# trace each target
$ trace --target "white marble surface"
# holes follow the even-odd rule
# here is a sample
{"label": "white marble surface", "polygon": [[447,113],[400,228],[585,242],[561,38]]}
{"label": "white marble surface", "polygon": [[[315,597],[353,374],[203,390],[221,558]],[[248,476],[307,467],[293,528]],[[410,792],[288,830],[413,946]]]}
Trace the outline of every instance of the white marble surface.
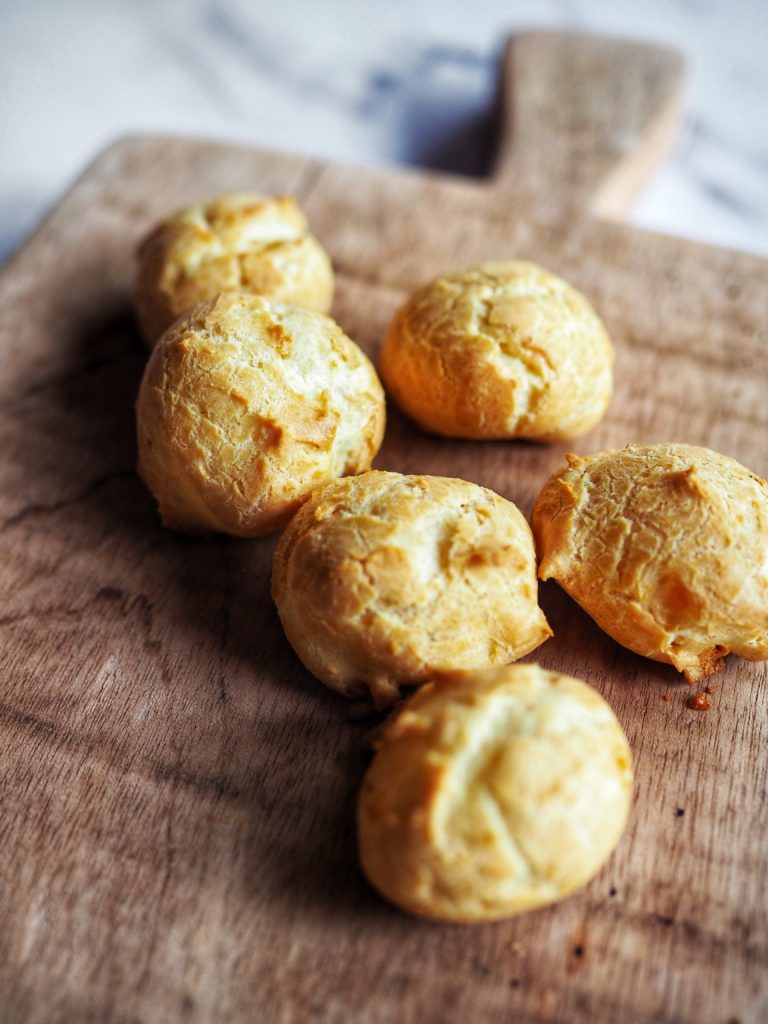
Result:
{"label": "white marble surface", "polygon": [[533,28],[575,28],[657,41],[681,49],[689,63],[685,125],[673,156],[640,201],[632,217],[637,223],[675,234],[768,254],[768,2],[764,0],[495,0],[461,4],[443,0],[135,0],[0,0],[0,259],[11,252],[89,160],[107,143],[125,132],[158,131],[218,137],[360,163],[404,163],[477,171],[490,144],[484,118],[491,106],[502,45],[509,32]]}

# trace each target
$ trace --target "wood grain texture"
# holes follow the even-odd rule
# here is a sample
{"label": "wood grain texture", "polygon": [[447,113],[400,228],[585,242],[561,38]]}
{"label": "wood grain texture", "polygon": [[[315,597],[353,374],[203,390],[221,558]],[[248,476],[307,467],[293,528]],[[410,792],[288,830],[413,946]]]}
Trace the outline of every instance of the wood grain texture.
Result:
{"label": "wood grain texture", "polygon": [[[0,691],[0,1019],[6,1024],[89,1022],[503,1022],[755,1022],[767,1019],[766,667],[729,659],[706,714],[686,709],[688,690],[672,670],[621,650],[551,583],[540,594],[556,635],[533,655],[546,666],[581,676],[607,696],[628,733],[636,761],[636,798],[628,829],[612,861],[585,891],[558,906],[496,925],[468,928],[420,923],[388,907],[364,884],[355,862],[353,808],[367,754],[345,704],[305,673],[283,637],[268,594],[272,541],[190,540],[163,530],[135,471],[133,403],[146,356],[131,313],[132,250],[139,236],[167,209],[226,190],[294,191],[335,262],[339,282],[335,315],[372,355],[396,305],[412,286],[443,270],[505,256],[536,259],[580,286],[600,310],[617,345],[617,392],[604,424],[575,446],[580,453],[634,441],[676,440],[709,445],[767,474],[768,261],[599,221],[593,209],[617,210],[659,149],[678,96],[679,65],[669,54],[603,41],[537,35],[514,44],[509,80],[520,82],[514,106],[536,96],[535,116],[510,118],[498,178],[479,183],[411,172],[363,170],[200,141],[137,138],[120,142],[99,158],[0,278],[0,475],[0,624],[4,657]],[[425,437],[392,408],[379,468],[462,476],[493,488],[527,511],[547,475],[564,458],[565,446],[441,441]],[[626,138],[641,142],[637,167],[627,153]]]}

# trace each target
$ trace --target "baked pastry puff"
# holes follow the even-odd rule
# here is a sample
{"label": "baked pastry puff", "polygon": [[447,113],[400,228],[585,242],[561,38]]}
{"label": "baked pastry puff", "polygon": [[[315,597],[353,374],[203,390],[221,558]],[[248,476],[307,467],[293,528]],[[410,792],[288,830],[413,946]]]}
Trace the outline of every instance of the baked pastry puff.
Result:
{"label": "baked pastry puff", "polygon": [[210,300],[223,291],[246,292],[327,314],[333,298],[333,273],[330,260],[318,241],[309,233],[306,218],[292,196],[265,197],[260,195],[232,194],[180,210],[159,223],[143,241],[138,250],[136,301],[138,319],[149,345],[153,346],[166,328],[195,305]]}
{"label": "baked pastry puff", "polygon": [[721,668],[724,656],[732,651],[750,660],[768,659],[768,484],[736,461],[709,449],[682,444],[630,445],[621,451],[604,451],[585,458],[569,455],[567,464],[551,476],[534,505],[532,521],[540,561],[539,577],[556,579],[604,631],[631,650],[654,660],[671,664],[692,683]]}
{"label": "baked pastry puff", "polygon": [[280,529],[313,490],[342,475],[367,470],[382,441],[385,419],[384,394],[371,362],[332,319],[299,307],[274,303],[251,295],[227,293],[196,308],[189,317],[176,323],[161,339],[148,360],[137,401],[139,472],[159,503],[163,524],[186,532],[219,531],[242,537],[255,537]]}
{"label": "baked pastry puff", "polygon": [[363,781],[358,802],[358,846],[363,873],[382,895],[404,910],[428,918],[467,923],[502,919],[558,901],[593,878],[615,847],[626,823],[632,792],[631,753],[623,730],[604,698],[581,681],[528,664],[439,675],[409,698],[383,731],[376,754]]}
{"label": "baked pastry puff", "polygon": [[459,273],[442,276],[416,291],[395,314],[380,353],[380,371],[386,388],[404,412],[426,431],[449,437],[480,439],[524,438],[541,441],[572,439],[592,429],[604,415],[612,394],[614,350],[605,328],[584,296],[562,279],[531,262],[507,261],[486,263]]}
{"label": "baked pastry puff", "polygon": [[305,666],[325,685],[351,698],[371,699],[378,708],[397,701],[401,686],[421,683],[437,668],[483,667],[515,661],[542,643],[552,633],[538,604],[533,543],[528,523],[515,505],[491,491],[465,480],[371,472],[329,484],[316,492],[291,521],[275,548],[271,589],[287,637]]}

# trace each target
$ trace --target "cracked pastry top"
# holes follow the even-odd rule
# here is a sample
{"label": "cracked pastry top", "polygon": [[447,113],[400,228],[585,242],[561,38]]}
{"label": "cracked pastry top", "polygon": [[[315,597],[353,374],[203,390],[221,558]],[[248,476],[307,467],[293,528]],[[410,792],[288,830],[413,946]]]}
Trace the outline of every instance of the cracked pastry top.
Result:
{"label": "cracked pastry top", "polygon": [[526,664],[487,670],[446,673],[435,678],[407,700],[384,729],[376,753],[363,782],[358,801],[358,847],[363,872],[381,894],[404,910],[427,918],[466,923],[496,920],[556,902],[595,876],[619,840],[627,818],[632,792],[631,752],[626,737],[611,708],[595,690],[575,679]]}
{"label": "cracked pastry top", "polygon": [[251,295],[226,293],[199,307],[167,331],[150,356],[137,398],[139,472],[157,499],[164,524],[185,531],[218,531],[251,538],[281,528],[312,490],[339,476],[367,470],[382,441],[385,417],[384,394],[371,362],[331,318],[294,306],[273,303]]}
{"label": "cracked pastry top", "polygon": [[369,699],[379,708],[397,701],[401,686],[421,683],[437,668],[483,667],[511,662],[539,646],[552,633],[538,604],[533,541],[528,524],[515,505],[491,491],[464,480],[371,471],[358,477],[337,481],[314,493],[289,524],[274,553],[272,591],[286,635],[305,666],[323,683],[350,698]]}
{"label": "cracked pastry top", "polygon": [[154,345],[164,330],[189,309],[223,291],[248,292],[327,314],[333,297],[333,271],[327,254],[309,231],[305,216],[292,196],[268,197],[234,194],[183,209],[159,223],[139,246],[136,303],[139,322],[150,346]]}
{"label": "cracked pastry top", "polygon": [[584,458],[568,455],[568,464],[553,474],[536,501],[532,521],[540,562],[539,577],[556,579],[605,632],[632,651],[658,661],[670,663],[692,683],[722,667],[724,655],[733,652],[751,660],[768,659],[768,484],[736,461],[708,449],[682,444],[630,445],[621,451],[606,451]]}
{"label": "cracked pastry top", "polygon": [[443,436],[476,439],[524,438],[546,442],[575,438],[592,429],[603,416],[612,395],[614,350],[603,324],[583,295],[557,276],[530,262],[507,261],[486,263],[460,273],[440,277],[415,292],[396,313],[381,349],[380,370],[385,386],[402,409],[424,430]]}

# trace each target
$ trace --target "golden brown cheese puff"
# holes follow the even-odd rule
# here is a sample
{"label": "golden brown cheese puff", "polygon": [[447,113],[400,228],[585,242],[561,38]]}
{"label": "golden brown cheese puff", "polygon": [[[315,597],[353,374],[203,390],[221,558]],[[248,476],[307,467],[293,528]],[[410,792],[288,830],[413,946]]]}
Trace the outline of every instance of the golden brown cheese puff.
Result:
{"label": "golden brown cheese puff", "polygon": [[572,439],[589,431],[603,416],[612,395],[614,351],[606,330],[585,297],[560,278],[533,263],[510,261],[487,263],[463,272],[439,278],[414,293],[398,311],[385,338],[380,357],[380,370],[385,385],[398,404],[423,430],[450,437],[481,439],[525,438],[542,441]]}
{"label": "golden brown cheese puff", "polygon": [[231,195],[183,209],[158,224],[139,246],[136,302],[139,321],[148,343],[153,346],[163,331],[188,310],[226,290],[257,294],[276,301],[295,304],[324,314],[330,310],[333,293],[333,272],[327,254],[310,233],[304,215],[292,196]]}
{"label": "golden brown cheese puff", "polygon": [[384,394],[371,362],[331,319],[295,306],[276,304],[251,295],[227,293],[195,309],[188,318],[175,324],[161,339],[147,363],[137,403],[140,474],[157,499],[164,524],[185,531],[220,531],[243,537],[259,536],[280,528],[312,491],[335,477],[368,469],[382,441],[385,418]]}
{"label": "golden brown cheese puff", "polygon": [[401,685],[422,683],[435,668],[482,667],[512,662],[541,644],[552,633],[537,602],[534,548],[530,528],[516,506],[491,491],[464,480],[374,472],[338,481],[316,492],[290,523],[274,552],[272,592],[287,636],[304,665],[327,686],[351,698],[370,696],[379,708],[395,702]]}
{"label": "golden brown cheese puff", "polygon": [[768,488],[765,482],[735,461],[708,449],[681,444],[631,445],[621,451],[606,451],[584,458],[568,456],[568,464],[552,475],[535,503],[532,520],[540,561],[539,575],[543,579],[554,578],[609,635],[634,652],[673,665],[691,683],[722,667],[723,657],[731,651],[751,660],[768,659]]}
{"label": "golden brown cheese puff", "polygon": [[376,755],[364,779],[358,802],[358,835],[361,864],[368,879],[388,900],[415,914],[431,918],[467,923],[500,919],[555,902],[592,879],[609,856],[623,832],[631,800],[632,780],[630,747],[618,721],[603,697],[581,681],[527,664],[482,671],[454,672],[438,677],[411,697],[384,731]]}

